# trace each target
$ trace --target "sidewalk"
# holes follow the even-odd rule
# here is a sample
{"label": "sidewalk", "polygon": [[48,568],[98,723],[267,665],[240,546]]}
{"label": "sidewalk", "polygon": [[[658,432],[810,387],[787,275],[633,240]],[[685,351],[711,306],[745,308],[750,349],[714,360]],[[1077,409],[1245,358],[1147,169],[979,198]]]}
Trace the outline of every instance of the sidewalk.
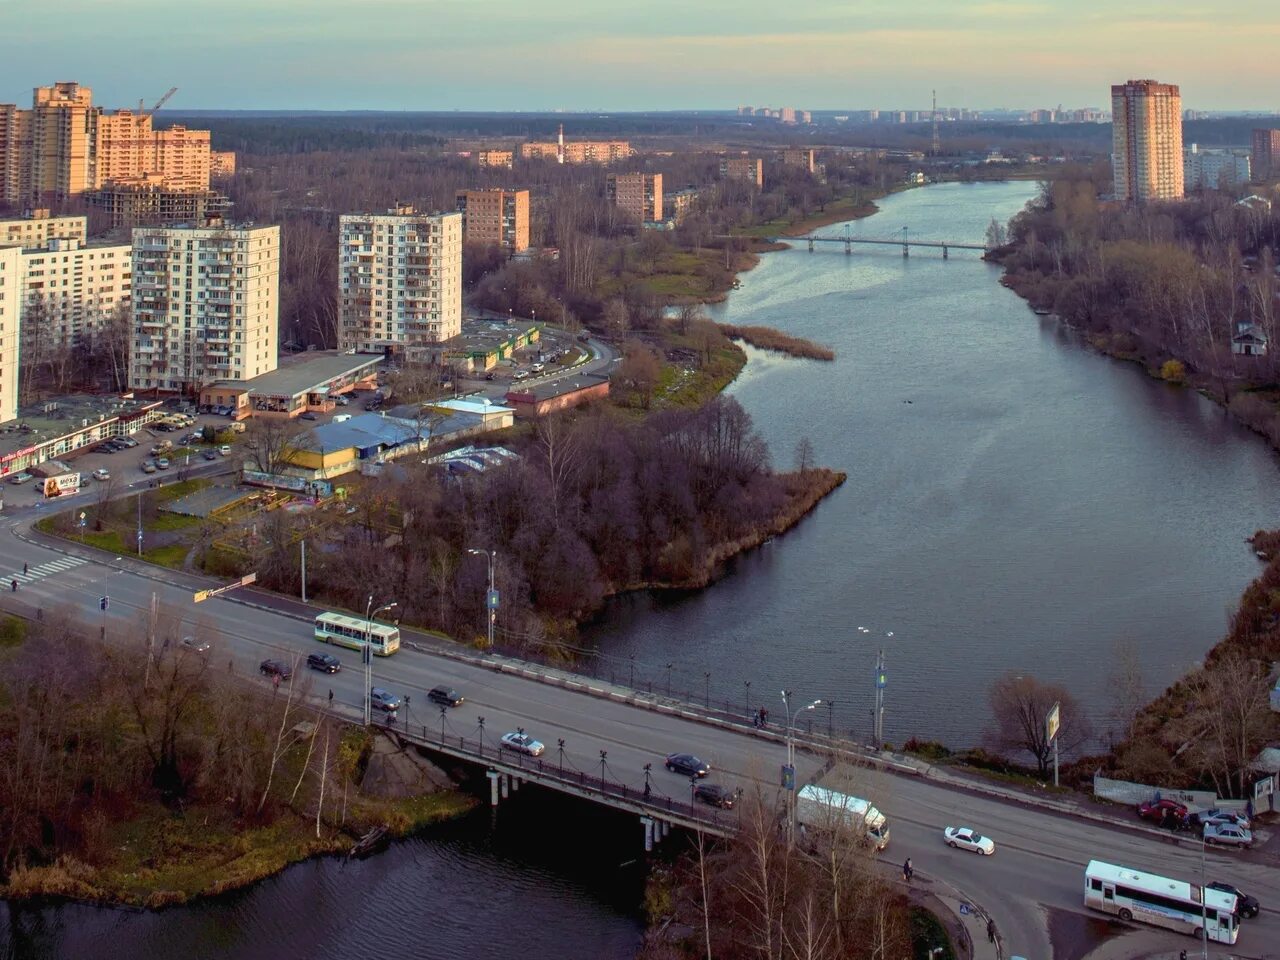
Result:
{"label": "sidewalk", "polygon": [[945,928],[955,948],[957,957],[973,960],[1004,960],[998,933],[994,943],[988,936],[989,913],[946,882],[935,880],[917,871],[911,884],[905,891],[911,904],[927,910],[935,915]]}

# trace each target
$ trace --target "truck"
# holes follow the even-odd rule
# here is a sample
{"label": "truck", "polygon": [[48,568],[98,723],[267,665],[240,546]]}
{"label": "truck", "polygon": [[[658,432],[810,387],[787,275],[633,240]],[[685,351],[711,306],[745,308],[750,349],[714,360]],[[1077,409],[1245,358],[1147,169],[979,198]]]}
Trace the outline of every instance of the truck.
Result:
{"label": "truck", "polygon": [[796,819],[808,835],[819,834],[846,826],[856,831],[860,840],[883,851],[889,843],[890,831],[887,818],[869,801],[815,785],[806,785],[798,793],[796,799]]}

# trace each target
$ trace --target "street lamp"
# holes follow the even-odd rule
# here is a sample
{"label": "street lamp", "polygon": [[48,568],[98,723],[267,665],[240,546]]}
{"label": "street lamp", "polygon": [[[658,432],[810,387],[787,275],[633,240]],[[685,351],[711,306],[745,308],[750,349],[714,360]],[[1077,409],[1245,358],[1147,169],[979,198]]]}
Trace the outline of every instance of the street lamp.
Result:
{"label": "street lamp", "polygon": [[1201,886],[1200,893],[1202,909],[1202,926],[1201,930],[1202,954],[1202,960],[1208,960],[1208,948],[1207,907],[1205,901],[1205,890],[1206,876],[1205,853],[1206,843],[1204,834],[1209,824],[1203,824],[1201,831]]}
{"label": "street lamp", "polygon": [[[107,578],[113,573],[123,572],[122,570],[115,568],[108,564],[106,570],[104,570],[102,591],[99,601],[100,610],[102,611],[102,616],[101,639],[105,639],[105,635],[107,616],[107,612],[109,605],[109,597],[107,591]],[[117,556],[110,562],[115,563],[121,561],[123,557]],[[148,655],[150,658],[150,649]]]}
{"label": "street lamp", "polygon": [[372,646],[372,620],[381,613],[398,606],[397,602],[390,602],[373,610],[373,595],[369,595],[366,608],[366,630],[365,641],[362,653],[365,667],[364,709],[364,722],[367,727],[371,721]]}
{"label": "street lamp", "polygon": [[474,555],[485,556],[488,564],[488,588],[485,607],[486,613],[488,648],[491,653],[494,645],[494,624],[499,603],[499,596],[495,588],[494,577],[494,567],[496,559],[496,550],[486,550],[470,548],[466,552]]}
{"label": "street lamp", "polygon": [[795,791],[794,743],[793,734],[794,721],[800,712],[813,710],[823,702],[820,698],[803,707],[799,707],[793,712],[790,708],[791,691],[783,690],[781,694],[784,705],[784,713],[787,717],[786,738],[788,782],[787,786],[788,808],[787,826],[788,830],[788,846],[792,845],[794,841],[795,803],[794,797]]}

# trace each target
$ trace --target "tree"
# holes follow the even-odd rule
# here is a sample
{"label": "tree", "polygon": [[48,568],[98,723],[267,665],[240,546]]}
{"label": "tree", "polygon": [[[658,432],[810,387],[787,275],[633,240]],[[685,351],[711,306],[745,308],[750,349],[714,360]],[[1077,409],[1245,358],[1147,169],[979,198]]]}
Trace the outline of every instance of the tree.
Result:
{"label": "tree", "polygon": [[295,421],[266,416],[255,416],[244,435],[243,447],[255,469],[265,474],[277,474],[288,462],[292,454],[298,450],[298,442],[304,432]]}
{"label": "tree", "polygon": [[645,344],[632,339],[623,346],[624,359],[617,372],[618,381],[640,399],[642,408],[646,410],[650,409],[654,391],[661,377],[661,361],[656,352]]}
{"label": "tree", "polygon": [[1197,705],[1203,728],[1194,748],[1196,757],[1220,795],[1246,797],[1249,765],[1266,741],[1271,724],[1268,671],[1263,664],[1232,649],[1209,666],[1192,675],[1186,682],[1190,693]]}
{"label": "tree", "polygon": [[1042,682],[1033,677],[1011,671],[998,678],[991,686],[989,696],[994,725],[989,734],[992,743],[998,750],[1030,753],[1036,762],[1038,774],[1042,777],[1047,775],[1054,750],[1048,735],[1046,720],[1055,703],[1060,704],[1060,728],[1057,735],[1060,750],[1070,751],[1085,742],[1089,736],[1088,724],[1073,696],[1062,686]]}
{"label": "tree", "polygon": [[795,469],[804,476],[814,467],[814,452],[812,443],[807,435],[802,435],[797,442],[794,455]]}

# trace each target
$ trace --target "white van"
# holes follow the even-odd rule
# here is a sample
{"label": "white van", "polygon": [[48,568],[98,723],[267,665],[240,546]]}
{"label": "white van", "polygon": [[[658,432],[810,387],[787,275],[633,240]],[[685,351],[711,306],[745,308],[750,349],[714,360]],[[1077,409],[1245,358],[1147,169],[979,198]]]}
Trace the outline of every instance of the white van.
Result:
{"label": "white van", "polygon": [[341,413],[343,414],[337,414],[333,416],[331,422],[336,423],[340,423],[348,421],[352,419],[352,414]]}

